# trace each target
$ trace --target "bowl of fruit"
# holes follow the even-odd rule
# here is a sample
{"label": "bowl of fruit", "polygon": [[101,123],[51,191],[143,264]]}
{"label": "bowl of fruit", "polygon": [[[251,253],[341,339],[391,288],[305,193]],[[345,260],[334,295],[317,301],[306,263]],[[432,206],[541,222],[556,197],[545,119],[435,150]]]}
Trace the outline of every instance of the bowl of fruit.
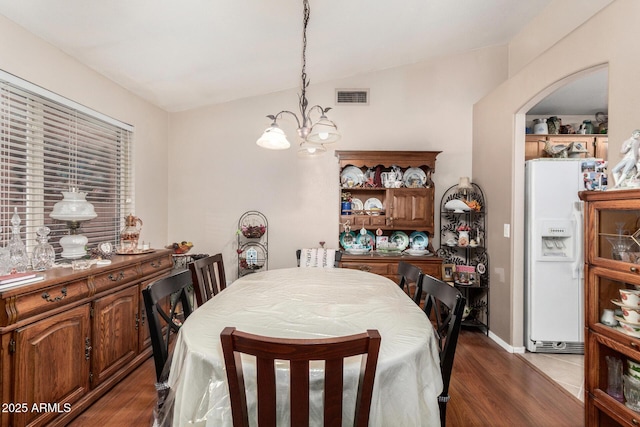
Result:
{"label": "bowl of fruit", "polygon": [[175,255],[176,254],[185,254],[190,251],[193,246],[192,242],[183,241],[179,243],[175,242],[165,247],[168,249],[172,249]]}

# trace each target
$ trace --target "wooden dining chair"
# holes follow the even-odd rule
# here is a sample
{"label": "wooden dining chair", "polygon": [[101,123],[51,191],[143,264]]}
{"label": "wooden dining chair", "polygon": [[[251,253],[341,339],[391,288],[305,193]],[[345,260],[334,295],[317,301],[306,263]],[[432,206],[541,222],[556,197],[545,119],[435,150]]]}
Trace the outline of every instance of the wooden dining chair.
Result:
{"label": "wooden dining chair", "polygon": [[195,260],[189,264],[189,269],[191,273],[196,299],[197,305],[200,306],[226,288],[226,279],[223,258],[221,253]]}
{"label": "wooden dining chair", "polygon": [[[339,250],[335,250],[334,267],[337,268],[339,267],[339,264],[341,260],[342,254],[343,253]],[[300,267],[300,262],[302,251],[302,249],[298,249],[297,251],[296,249],[297,266]]]}
{"label": "wooden dining chair", "polygon": [[183,322],[193,311],[187,290],[192,284],[191,276],[188,270],[182,270],[150,283],[142,292],[147,320],[150,333],[157,381],[159,383],[166,381],[171,358],[170,347],[171,335],[178,332]]}
{"label": "wooden dining chair", "polygon": [[425,295],[424,311],[429,319],[433,322],[437,335],[439,347],[441,373],[443,381],[443,390],[438,399],[442,426],[446,426],[446,407],[450,397],[448,393],[455,353],[462,320],[462,316],[466,302],[465,298],[459,290],[445,282],[431,276],[422,274],[421,287],[422,291]]}
{"label": "wooden dining chair", "polygon": [[226,327],[221,334],[221,339],[229,388],[232,414],[234,427],[249,427],[248,414],[241,354],[248,354],[256,357],[257,376],[257,424],[261,427],[276,426],[276,375],[275,360],[288,360],[290,364],[290,412],[291,426],[309,426],[309,361],[324,360],[324,426],[342,426],[343,367],[344,359],[351,356],[362,355],[360,374],[354,419],[354,426],[366,427],[368,423],[373,387],[381,338],[378,330],[369,330],[365,333],[348,336],[320,339],[287,339],[266,337],[238,331],[233,327]]}
{"label": "wooden dining chair", "polygon": [[413,299],[416,304],[420,305],[422,293],[422,280],[423,276],[422,271],[419,267],[401,260],[398,265],[397,273],[399,278],[399,287]]}

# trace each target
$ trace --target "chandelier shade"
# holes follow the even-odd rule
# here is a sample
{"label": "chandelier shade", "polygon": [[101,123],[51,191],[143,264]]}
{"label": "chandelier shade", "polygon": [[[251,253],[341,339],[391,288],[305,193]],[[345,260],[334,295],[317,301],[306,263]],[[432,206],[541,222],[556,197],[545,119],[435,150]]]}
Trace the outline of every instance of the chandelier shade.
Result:
{"label": "chandelier shade", "polygon": [[[295,118],[298,127],[297,131],[300,141],[299,153],[315,156],[326,152],[324,145],[337,142],[341,137],[336,124],[325,115],[331,108],[318,105],[310,106],[305,92],[309,84],[306,72],[306,54],[307,38],[306,34],[310,16],[309,0],[303,0],[303,40],[301,82],[301,92],[299,96],[299,115],[289,110],[284,110],[274,115],[267,115],[273,122],[256,142],[258,146],[268,149],[278,150],[287,149],[291,145],[287,139],[285,134],[277,124],[277,120],[285,114],[289,114]],[[320,117],[314,122],[311,115],[314,111]]]}
{"label": "chandelier shade", "polygon": [[270,127],[266,129],[261,137],[256,142],[258,146],[268,149],[277,150],[287,149],[290,148],[290,143],[287,139],[285,134],[283,130],[274,122]]}
{"label": "chandelier shade", "polygon": [[307,141],[303,141],[300,145],[298,151],[298,155],[301,157],[312,157],[319,156],[323,154],[327,151],[326,147],[322,144],[315,144]]}
{"label": "chandelier shade", "polygon": [[318,121],[318,122],[313,125],[311,131],[307,137],[306,141],[317,144],[329,144],[337,142],[341,137],[334,122],[330,120],[323,114]]}

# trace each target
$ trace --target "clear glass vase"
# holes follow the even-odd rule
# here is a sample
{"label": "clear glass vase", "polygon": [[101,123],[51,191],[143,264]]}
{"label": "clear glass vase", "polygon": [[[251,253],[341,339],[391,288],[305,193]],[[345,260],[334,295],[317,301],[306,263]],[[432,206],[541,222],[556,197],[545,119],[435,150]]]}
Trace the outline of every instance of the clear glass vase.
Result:
{"label": "clear glass vase", "polygon": [[36,232],[38,236],[37,238],[38,244],[35,246],[32,257],[32,269],[38,271],[42,271],[53,267],[55,262],[55,252],[53,246],[48,243],[50,231],[49,227],[43,226],[38,228]]}

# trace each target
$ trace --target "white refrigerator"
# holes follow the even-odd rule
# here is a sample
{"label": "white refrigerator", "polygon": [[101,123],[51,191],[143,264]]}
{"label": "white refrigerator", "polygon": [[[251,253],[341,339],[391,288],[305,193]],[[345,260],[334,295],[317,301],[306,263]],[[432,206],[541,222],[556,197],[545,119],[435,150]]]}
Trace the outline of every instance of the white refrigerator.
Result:
{"label": "white refrigerator", "polygon": [[584,353],[584,340],[583,336],[584,322],[583,314],[584,294],[583,265],[583,214],[582,203],[577,196],[578,192],[585,189],[585,177],[595,164],[594,159],[534,159],[526,162],[525,173],[525,287],[525,342],[527,350],[534,352],[559,353]]}

